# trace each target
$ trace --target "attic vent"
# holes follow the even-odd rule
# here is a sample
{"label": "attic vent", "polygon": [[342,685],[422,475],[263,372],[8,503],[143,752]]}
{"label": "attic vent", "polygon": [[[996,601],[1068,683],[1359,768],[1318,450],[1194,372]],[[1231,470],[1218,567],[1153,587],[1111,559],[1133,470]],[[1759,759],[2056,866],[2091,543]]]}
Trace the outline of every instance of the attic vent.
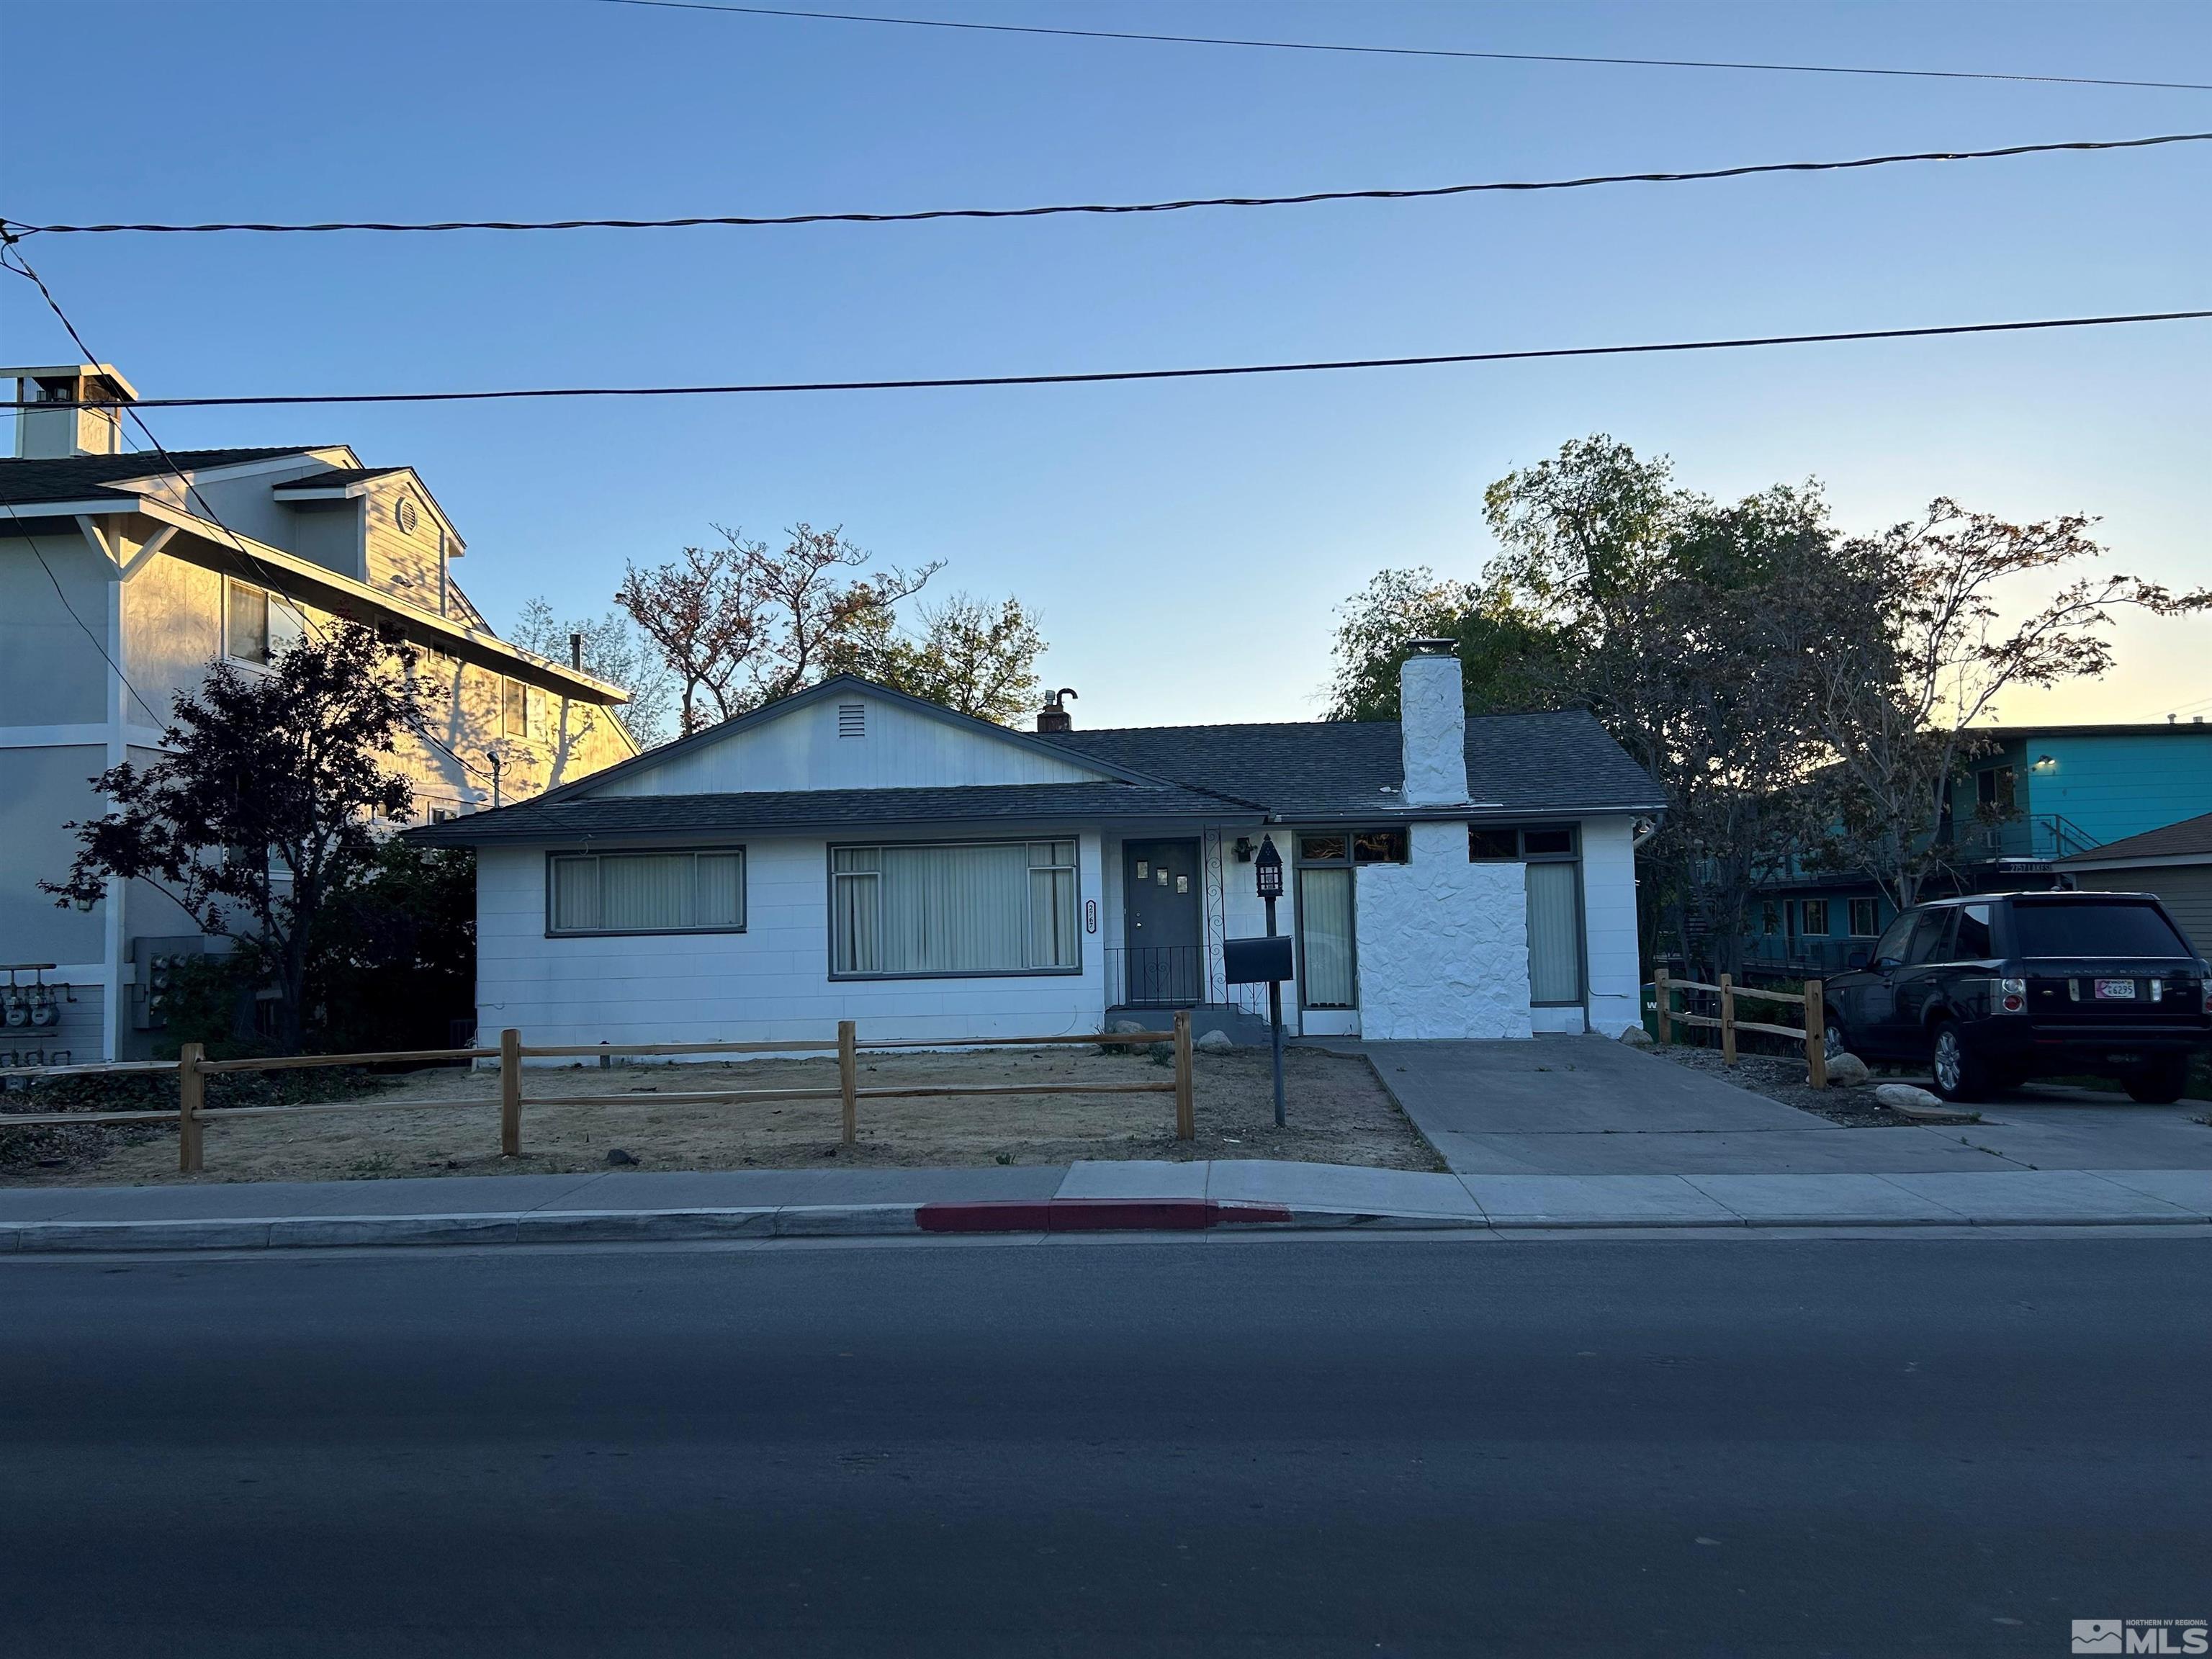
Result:
{"label": "attic vent", "polygon": [[418,511],[412,496],[402,495],[398,501],[395,515],[398,526],[403,533],[413,535],[418,525]]}
{"label": "attic vent", "polygon": [[840,738],[866,738],[865,703],[840,703],[837,709],[837,733]]}

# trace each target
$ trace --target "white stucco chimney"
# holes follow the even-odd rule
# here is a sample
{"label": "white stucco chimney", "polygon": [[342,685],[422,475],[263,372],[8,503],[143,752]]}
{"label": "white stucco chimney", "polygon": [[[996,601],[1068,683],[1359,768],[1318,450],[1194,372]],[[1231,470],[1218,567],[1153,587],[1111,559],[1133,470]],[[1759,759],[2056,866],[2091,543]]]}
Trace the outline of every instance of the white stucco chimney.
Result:
{"label": "white stucco chimney", "polygon": [[19,408],[16,412],[15,454],[23,459],[55,459],[116,454],[120,451],[119,422],[115,404],[136,402],[136,390],[109,364],[0,368],[0,380],[13,380]]}
{"label": "white stucco chimney", "polygon": [[1465,757],[1465,715],[1462,665],[1455,653],[1455,642],[1446,638],[1413,641],[1401,670],[1401,713],[1403,780],[1401,799],[1407,805],[1455,805],[1467,803],[1469,793]]}

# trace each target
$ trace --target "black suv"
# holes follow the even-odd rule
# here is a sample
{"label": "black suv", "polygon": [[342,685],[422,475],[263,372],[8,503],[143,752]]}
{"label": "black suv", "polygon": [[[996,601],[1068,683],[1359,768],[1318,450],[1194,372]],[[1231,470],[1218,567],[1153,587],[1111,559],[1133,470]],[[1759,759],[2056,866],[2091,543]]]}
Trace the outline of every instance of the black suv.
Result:
{"label": "black suv", "polygon": [[1952,1100],[1974,1100],[2035,1075],[2086,1074],[2116,1077],[2137,1102],[2171,1103],[2183,1094],[2192,1056],[2212,1048],[2212,969],[2152,894],[2051,891],[1974,895],[1925,904],[1900,915],[1869,952],[1854,952],[1850,970],[1825,982],[1829,1052],[1929,1063],[1939,1093]]}

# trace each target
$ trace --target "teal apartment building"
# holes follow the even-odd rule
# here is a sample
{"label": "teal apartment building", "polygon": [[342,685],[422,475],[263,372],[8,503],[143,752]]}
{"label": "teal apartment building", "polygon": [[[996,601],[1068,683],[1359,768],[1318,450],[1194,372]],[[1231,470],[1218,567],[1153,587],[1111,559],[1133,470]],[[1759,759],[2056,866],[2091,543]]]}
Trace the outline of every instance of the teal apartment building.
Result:
{"label": "teal apartment building", "polygon": [[[2100,847],[2212,811],[2212,725],[2194,721],[1989,728],[1996,747],[1975,759],[1954,787],[1952,819],[1957,890],[1990,890],[2050,885],[2057,860],[2093,854]],[[1764,884],[1754,905],[1747,962],[1787,973],[1826,973],[1844,968],[1853,950],[1865,949],[1896,913],[1870,878],[1833,871],[1795,872]],[[1930,897],[1953,890],[1954,883],[1940,878],[1927,890]]]}

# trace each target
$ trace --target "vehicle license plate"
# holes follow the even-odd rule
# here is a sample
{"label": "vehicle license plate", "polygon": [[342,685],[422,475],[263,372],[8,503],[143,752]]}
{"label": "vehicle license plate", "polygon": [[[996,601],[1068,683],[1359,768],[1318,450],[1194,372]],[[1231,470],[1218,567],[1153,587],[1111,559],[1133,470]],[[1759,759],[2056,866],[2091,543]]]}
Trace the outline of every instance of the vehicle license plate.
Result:
{"label": "vehicle license plate", "polygon": [[2094,995],[2097,1000],[2131,1000],[2136,998],[2136,984],[2132,979],[2100,979],[2095,981]]}

